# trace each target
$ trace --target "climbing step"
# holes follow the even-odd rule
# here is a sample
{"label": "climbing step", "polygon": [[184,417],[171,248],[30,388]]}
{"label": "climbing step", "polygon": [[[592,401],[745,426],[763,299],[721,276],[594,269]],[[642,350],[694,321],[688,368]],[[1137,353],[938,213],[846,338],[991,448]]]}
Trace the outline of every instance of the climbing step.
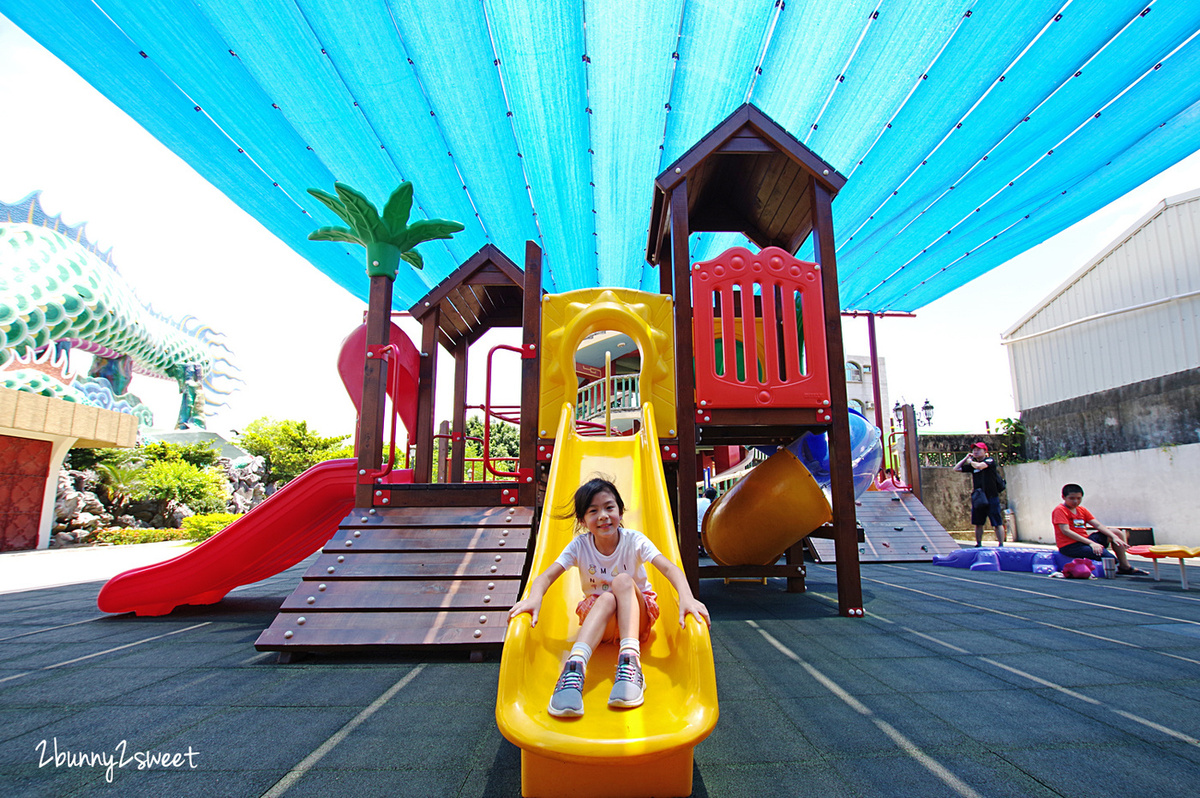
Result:
{"label": "climbing step", "polygon": [[[860,562],[930,562],[935,555],[940,556],[959,550],[958,544],[915,496],[909,492],[867,491],[856,502],[856,517],[863,530],[864,538],[858,545]],[[831,563],[836,561],[834,540],[810,538],[806,548],[818,562]]]}
{"label": "climbing step", "polygon": [[435,645],[470,649],[473,660],[504,642],[508,611],[516,601],[528,561],[534,516],[532,507],[443,507],[421,506],[352,511],[306,572],[299,586],[283,603],[274,623],[259,636],[255,648],[264,651],[342,651],[375,647]]}

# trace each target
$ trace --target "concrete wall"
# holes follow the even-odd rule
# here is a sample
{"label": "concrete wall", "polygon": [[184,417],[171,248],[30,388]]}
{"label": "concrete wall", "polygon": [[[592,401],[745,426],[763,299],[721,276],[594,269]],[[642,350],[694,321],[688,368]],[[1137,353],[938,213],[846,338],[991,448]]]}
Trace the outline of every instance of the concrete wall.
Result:
{"label": "concrete wall", "polygon": [[970,523],[969,502],[972,482],[970,476],[944,467],[921,467],[922,502],[941,525],[949,531],[973,529]]}
{"label": "concrete wall", "polygon": [[1027,429],[1026,452],[1029,458],[1042,460],[1061,455],[1086,456],[1146,449],[1171,444],[1190,444],[1200,442],[1200,367],[1021,411],[1021,419]]}
{"label": "concrete wall", "polygon": [[[921,470],[922,488],[922,502],[941,525],[948,531],[974,530],[974,526],[970,522],[970,498],[972,491],[972,479],[969,474],[953,471],[953,468],[923,466]],[[1004,478],[1011,479],[1011,466],[1001,465],[1001,473]],[[1001,493],[1001,507],[1005,509],[1009,491]],[[991,531],[990,523],[984,531]]]}
{"label": "concrete wall", "polygon": [[1184,444],[1054,461],[1044,461],[1010,465],[1006,467],[1009,503],[1015,513],[1020,540],[1053,544],[1050,515],[1054,507],[1061,502],[1061,487],[1068,482],[1080,484],[1085,490],[1084,504],[1101,522],[1112,525],[1153,526],[1156,543],[1200,547],[1200,490],[1195,486],[1200,472],[1200,444]]}

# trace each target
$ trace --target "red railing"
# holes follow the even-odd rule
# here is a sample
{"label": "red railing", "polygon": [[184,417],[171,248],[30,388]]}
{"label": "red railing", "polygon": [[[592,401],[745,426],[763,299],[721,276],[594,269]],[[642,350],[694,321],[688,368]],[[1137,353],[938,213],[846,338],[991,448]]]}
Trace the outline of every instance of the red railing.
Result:
{"label": "red railing", "polygon": [[701,414],[705,408],[756,408],[760,407],[829,408],[829,379],[825,339],[823,297],[819,265],[798,260],[782,249],[769,247],[757,253],[735,246],[711,261],[695,264],[692,275],[697,400]]}

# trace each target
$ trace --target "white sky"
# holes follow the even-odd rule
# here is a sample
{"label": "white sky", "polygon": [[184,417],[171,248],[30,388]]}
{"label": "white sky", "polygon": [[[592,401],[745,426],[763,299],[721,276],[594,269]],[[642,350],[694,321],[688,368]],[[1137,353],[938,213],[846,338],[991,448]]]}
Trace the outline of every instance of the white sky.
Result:
{"label": "white sky", "polygon": [[[87,237],[104,248],[112,247],[114,263],[143,300],[173,316],[191,314],[224,334],[247,384],[208,423],[209,429],[225,433],[261,416],[302,419],[323,435],[351,434],[355,415],[335,369],[340,341],[361,321],[365,306],[315,269],[4,17],[0,18],[0,99],[6,114],[0,129],[0,200],[12,203],[39,189],[46,212],[61,215],[68,224],[87,222]],[[921,405],[927,397],[936,407],[933,431],[983,432],[984,422],[1015,415],[1007,356],[998,336],[1162,199],[1200,187],[1200,154],[1196,154],[1052,239],[917,312],[917,319],[878,319],[879,354],[886,359],[889,395]],[[129,388],[151,406],[158,427],[173,427],[179,401],[175,384],[138,375]],[[493,332],[473,348],[469,403],[482,403],[486,349],[503,335]],[[846,354],[867,354],[866,320],[844,321]],[[449,418],[452,361],[440,359],[438,418]],[[510,381],[510,392],[494,400],[516,403],[516,392]],[[499,354],[496,367],[512,365],[513,356]],[[418,327],[409,320],[404,326],[419,344]]]}

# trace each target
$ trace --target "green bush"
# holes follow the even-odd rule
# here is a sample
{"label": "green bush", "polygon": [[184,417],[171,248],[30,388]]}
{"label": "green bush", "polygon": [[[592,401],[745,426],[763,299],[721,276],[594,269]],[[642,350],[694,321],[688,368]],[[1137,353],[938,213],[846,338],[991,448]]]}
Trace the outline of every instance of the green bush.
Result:
{"label": "green bush", "polygon": [[194,443],[183,444],[155,441],[145,445],[138,450],[140,457],[148,464],[159,462],[185,462],[200,469],[214,466],[219,458],[219,453],[208,440]]}
{"label": "green bush", "polygon": [[97,470],[98,466],[107,464],[124,465],[129,461],[129,450],[114,448],[89,448],[79,447],[70,450],[65,465],[69,469],[81,471]]}
{"label": "green bush", "polygon": [[189,540],[200,542],[204,541],[223,530],[239,518],[242,514],[220,513],[208,513],[195,515],[182,519],[182,526]]}
{"label": "green bush", "polygon": [[141,470],[139,484],[134,488],[133,497],[139,499],[150,499],[160,502],[166,510],[184,503],[196,513],[222,512],[227,506],[227,481],[222,475],[202,469],[183,461],[155,461]]}
{"label": "green bush", "polygon": [[347,436],[324,437],[308,429],[307,422],[291,420],[275,421],[265,417],[251,422],[238,438],[238,444],[253,455],[264,457],[268,472],[268,481],[278,481],[286,483],[317,463],[343,456],[353,456],[345,454]]}
{"label": "green bush", "polygon": [[187,533],[182,529],[173,528],[163,529],[149,529],[120,528],[99,531],[94,539],[98,542],[119,545],[136,544],[189,539]]}
{"label": "green bush", "polygon": [[125,464],[114,462],[103,462],[96,465],[96,470],[116,511],[121,512],[140,484],[143,465],[136,462]]}

